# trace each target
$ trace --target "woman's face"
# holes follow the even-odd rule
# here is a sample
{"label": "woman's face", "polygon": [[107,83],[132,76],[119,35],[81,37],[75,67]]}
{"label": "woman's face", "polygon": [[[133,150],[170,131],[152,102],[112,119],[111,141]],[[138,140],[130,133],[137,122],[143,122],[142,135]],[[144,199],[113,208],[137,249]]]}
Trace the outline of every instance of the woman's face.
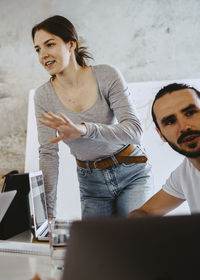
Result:
{"label": "woman's face", "polygon": [[69,64],[70,60],[71,52],[74,50],[72,42],[65,43],[61,38],[42,29],[37,31],[36,31],[34,39],[34,45],[35,49],[38,54],[39,61],[45,69],[46,70],[47,70],[50,75],[62,74],[63,72]]}

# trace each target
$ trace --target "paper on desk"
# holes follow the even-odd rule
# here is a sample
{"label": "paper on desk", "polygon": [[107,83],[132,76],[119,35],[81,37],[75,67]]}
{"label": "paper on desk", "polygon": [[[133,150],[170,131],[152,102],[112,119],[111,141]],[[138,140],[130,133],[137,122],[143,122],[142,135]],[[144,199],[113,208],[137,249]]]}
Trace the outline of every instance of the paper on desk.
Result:
{"label": "paper on desk", "polygon": [[7,252],[24,254],[43,255],[47,256],[50,255],[50,251],[49,244],[40,244],[30,243],[20,242],[8,241],[0,240],[0,252]]}
{"label": "paper on desk", "polygon": [[56,259],[64,259],[66,254],[66,249],[63,249],[59,250],[55,250],[53,254],[55,260]]}

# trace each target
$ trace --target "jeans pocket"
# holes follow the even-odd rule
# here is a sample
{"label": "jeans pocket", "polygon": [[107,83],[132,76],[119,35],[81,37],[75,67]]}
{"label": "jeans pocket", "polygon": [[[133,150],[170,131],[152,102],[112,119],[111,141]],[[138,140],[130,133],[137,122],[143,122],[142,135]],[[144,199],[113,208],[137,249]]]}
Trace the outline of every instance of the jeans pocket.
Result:
{"label": "jeans pocket", "polygon": [[[145,148],[141,146],[137,145],[137,154],[135,155],[140,156],[147,156]],[[134,152],[134,151],[133,150],[133,152]]]}
{"label": "jeans pocket", "polygon": [[[129,156],[146,156],[145,150],[140,146],[138,144],[133,151]],[[133,163],[126,162],[122,163],[123,166],[128,167],[134,166],[139,164],[141,165],[145,165],[145,163]]]}
{"label": "jeans pocket", "polygon": [[138,163],[133,163],[125,162],[121,164],[124,165],[122,166],[129,167],[133,166]]}
{"label": "jeans pocket", "polygon": [[86,177],[88,173],[87,169],[82,168],[78,166],[77,167],[77,171],[78,177],[82,178],[80,177]]}

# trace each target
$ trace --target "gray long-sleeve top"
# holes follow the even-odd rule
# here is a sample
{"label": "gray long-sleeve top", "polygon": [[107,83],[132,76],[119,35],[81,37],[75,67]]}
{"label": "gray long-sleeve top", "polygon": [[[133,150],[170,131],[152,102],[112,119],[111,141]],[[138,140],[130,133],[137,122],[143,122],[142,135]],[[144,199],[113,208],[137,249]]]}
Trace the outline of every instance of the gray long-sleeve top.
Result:
{"label": "gray long-sleeve top", "polygon": [[[140,144],[142,130],[141,125],[138,119],[133,105],[130,99],[130,93],[126,83],[122,75],[116,68],[106,65],[91,66],[97,83],[98,93],[96,101],[93,106],[86,110],[81,112],[73,112],[66,108],[61,102],[54,91],[50,81],[49,81],[37,89],[35,95],[35,107],[36,119],[41,118],[41,112],[52,112],[56,114],[62,113],[72,120],[73,123],[79,124],[84,122],[87,128],[87,133],[85,136],[71,140],[63,140],[69,147],[72,154],[79,160],[94,160],[108,156],[116,152],[125,145],[130,144]],[[58,154],[58,144],[51,144],[49,140],[56,137],[56,131],[37,122],[38,130],[40,168],[43,172],[44,176],[48,215],[51,217],[56,215],[56,200],[57,192],[58,170],[59,163]]]}

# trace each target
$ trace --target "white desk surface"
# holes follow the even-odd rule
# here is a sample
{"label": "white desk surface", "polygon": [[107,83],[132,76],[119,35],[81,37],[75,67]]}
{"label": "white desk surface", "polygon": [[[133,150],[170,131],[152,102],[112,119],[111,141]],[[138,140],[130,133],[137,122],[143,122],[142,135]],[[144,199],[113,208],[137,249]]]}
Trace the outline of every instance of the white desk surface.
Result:
{"label": "white desk surface", "polygon": [[[57,280],[61,279],[62,273],[52,268],[50,256],[43,256],[15,253],[0,252],[0,280],[31,280],[37,272],[42,278],[42,279],[53,278]],[[30,231],[27,231],[23,233],[9,239],[9,240],[23,242],[32,242],[32,235]]]}

